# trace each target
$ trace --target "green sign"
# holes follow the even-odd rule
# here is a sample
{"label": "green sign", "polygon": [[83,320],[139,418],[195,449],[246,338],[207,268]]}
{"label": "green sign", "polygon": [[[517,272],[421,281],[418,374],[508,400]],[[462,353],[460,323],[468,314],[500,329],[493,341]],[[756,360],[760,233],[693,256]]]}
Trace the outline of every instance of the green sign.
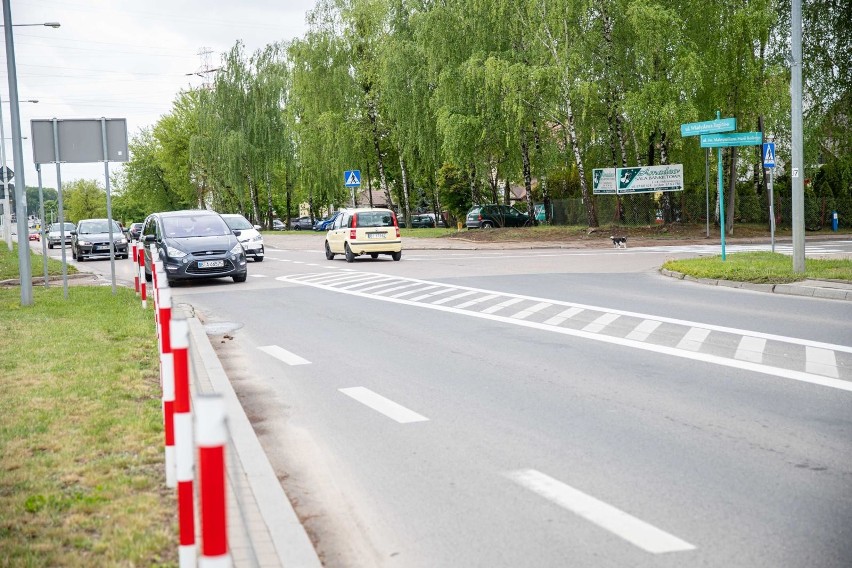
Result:
{"label": "green sign", "polygon": [[645,193],[672,191],[680,191],[684,189],[683,174],[683,164],[670,164],[672,165],[650,166],[627,168],[618,168],[617,172],[618,178],[618,194]]}
{"label": "green sign", "polygon": [[700,143],[700,147],[704,148],[723,147],[763,145],[763,137],[762,132],[736,132],[725,134],[713,134],[701,135]]}
{"label": "green sign", "polygon": [[682,124],[681,127],[681,135],[685,137],[690,136],[709,134],[715,133],[730,132],[736,130],[736,118],[721,118],[715,120]]}
{"label": "green sign", "polygon": [[593,169],[593,194],[615,194],[617,191],[616,176],[616,168],[604,168],[602,169]]}

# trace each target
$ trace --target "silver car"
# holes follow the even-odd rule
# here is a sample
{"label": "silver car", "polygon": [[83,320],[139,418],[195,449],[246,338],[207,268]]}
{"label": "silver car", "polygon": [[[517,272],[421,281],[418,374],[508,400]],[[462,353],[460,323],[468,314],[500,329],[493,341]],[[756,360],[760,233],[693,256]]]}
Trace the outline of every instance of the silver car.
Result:
{"label": "silver car", "polygon": [[[52,223],[47,230],[47,237],[46,239],[48,248],[52,249],[54,246],[58,246],[62,244],[62,233],[60,229],[62,228],[60,223]],[[76,230],[75,224],[70,222],[64,222],[64,240],[65,244],[71,244],[72,240],[71,232]]]}

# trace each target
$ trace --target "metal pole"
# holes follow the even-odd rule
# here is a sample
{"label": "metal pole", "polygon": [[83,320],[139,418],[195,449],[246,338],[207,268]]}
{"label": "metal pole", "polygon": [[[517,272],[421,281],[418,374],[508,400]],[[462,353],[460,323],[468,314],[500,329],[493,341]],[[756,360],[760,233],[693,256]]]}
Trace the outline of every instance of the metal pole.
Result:
{"label": "metal pole", "polygon": [[[7,63],[7,71],[11,111],[11,119],[14,166],[18,173],[18,181],[15,185],[16,195],[16,206],[18,241],[19,272],[21,288],[21,306],[33,305],[30,250],[28,239],[26,191],[23,161],[22,141],[20,123],[16,67],[13,37],[12,32],[13,28],[11,16],[10,0],[3,0],[4,29],[5,35]],[[26,246],[22,246],[21,242],[22,236]]]}
{"label": "metal pole", "polygon": [[4,198],[3,199],[3,230],[5,239],[9,250],[12,251],[13,249],[11,234],[11,217],[8,181],[5,170],[6,166],[5,137],[4,127],[2,113],[2,101],[0,101],[0,153],[2,153],[2,158],[3,173],[2,177]]}
{"label": "metal pole", "polygon": [[706,237],[709,238],[710,236],[709,221],[709,158],[710,148],[705,148],[705,187],[706,209]]}
{"label": "metal pole", "polygon": [[771,240],[771,251],[775,253],[775,226],[774,205],[773,201],[774,197],[774,168],[770,168],[768,189],[769,193],[769,208],[770,218]]}
{"label": "metal pole", "polygon": [[46,236],[47,232],[44,228],[49,227],[46,223],[44,205],[42,178],[40,164],[36,163],[35,165],[38,179],[39,201],[40,217],[42,226],[41,227],[41,234],[44,278],[44,286],[49,288],[48,260]]}
{"label": "metal pole", "polygon": [[[717,165],[718,175],[717,189],[720,203],[721,254],[722,261],[726,261],[725,240],[725,215],[724,202],[723,179],[722,147],[717,147],[718,161]],[[716,116],[717,120],[720,119],[721,111],[717,111]]]}
{"label": "metal pole", "polygon": [[791,41],[792,53],[791,76],[791,114],[792,210],[793,251],[793,273],[805,273],[805,247],[803,147],[802,98],[802,15],[801,0],[792,0],[791,21]]}
{"label": "metal pole", "polygon": [[62,267],[63,289],[64,297],[68,299],[67,263],[66,246],[65,247],[64,209],[62,193],[60,154],[58,131],[58,120],[54,117],[53,124],[54,146],[56,170],[58,201],[57,200],[59,222],[60,226],[61,251]]}
{"label": "metal pole", "polygon": [[112,293],[116,295],[115,253],[115,244],[113,230],[113,223],[111,205],[111,197],[110,190],[108,156],[106,126],[106,120],[104,116],[101,119],[104,162],[105,182],[107,202],[107,215],[109,228],[110,248],[110,254]]}

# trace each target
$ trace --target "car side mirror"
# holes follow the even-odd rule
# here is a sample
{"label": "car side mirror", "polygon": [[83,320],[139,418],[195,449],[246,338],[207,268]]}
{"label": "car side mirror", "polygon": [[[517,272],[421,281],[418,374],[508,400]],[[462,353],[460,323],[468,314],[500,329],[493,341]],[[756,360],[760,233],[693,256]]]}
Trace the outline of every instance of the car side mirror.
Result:
{"label": "car side mirror", "polygon": [[70,231],[70,234],[73,235],[77,235],[77,231],[75,229],[74,231]]}
{"label": "car side mirror", "polygon": [[147,243],[152,243],[156,242],[156,236],[152,234],[148,234],[150,235],[145,235],[143,240]]}
{"label": "car side mirror", "polygon": [[262,227],[259,225],[253,225],[253,228],[258,231],[260,231]]}
{"label": "car side mirror", "polygon": [[238,230],[234,230],[232,231],[235,236],[238,237],[240,236],[242,231]]}

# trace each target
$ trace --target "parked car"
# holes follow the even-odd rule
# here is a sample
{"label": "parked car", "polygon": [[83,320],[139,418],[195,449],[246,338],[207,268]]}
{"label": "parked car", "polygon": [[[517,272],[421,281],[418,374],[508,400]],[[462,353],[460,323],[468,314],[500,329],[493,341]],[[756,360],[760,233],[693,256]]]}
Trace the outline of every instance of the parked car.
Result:
{"label": "parked car", "polygon": [[435,227],[435,223],[434,218],[428,215],[423,214],[412,216],[411,224],[413,228],[431,228]]}
{"label": "parked car", "polygon": [[369,254],[374,260],[380,254],[389,254],[395,262],[401,259],[402,244],[396,214],[390,209],[377,209],[361,208],[342,211],[328,231],[325,240],[325,255],[328,260],[333,260],[336,254],[344,254],[347,262],[353,262],[355,258],[360,255]]}
{"label": "parked car", "polygon": [[303,217],[293,218],[290,221],[290,225],[292,229],[297,230],[310,230],[314,228],[314,224],[312,221],[310,216],[301,216]]}
{"label": "parked car", "polygon": [[[155,244],[159,252],[169,283],[180,280],[231,277],[236,282],[245,282],[247,278],[247,264],[245,252],[238,239],[239,230],[234,232],[217,212],[207,210],[184,210],[150,214],[143,225],[142,236],[146,245]],[[144,246],[144,270],[147,281],[151,280],[152,260],[149,246]]]}
{"label": "parked car", "polygon": [[69,222],[65,222],[64,227],[59,223],[53,223],[48,226],[46,239],[48,248],[52,249],[55,246],[63,245],[63,237],[61,229],[64,229],[64,244],[71,244],[72,240],[72,231],[76,231],[76,224]]}
{"label": "parked car", "polygon": [[40,234],[38,229],[36,228],[31,228],[29,231],[28,240],[31,241],[40,241]]}
{"label": "parked car", "polygon": [[520,212],[513,207],[506,205],[484,205],[471,207],[466,216],[466,227],[469,229],[477,228],[512,227],[522,227],[531,225],[533,223],[528,215]]}
{"label": "parked car", "polygon": [[326,231],[330,229],[330,228],[339,217],[342,213],[343,210],[339,210],[325,218],[320,220],[316,222],[314,226],[314,230],[319,231]]}
{"label": "parked car", "polygon": [[140,239],[143,223],[138,222],[136,223],[132,223],[129,228],[128,231],[129,238],[132,240],[138,240]]}
{"label": "parked car", "polygon": [[285,224],[279,219],[273,219],[272,225],[272,229],[275,230],[284,230],[285,228]]}
{"label": "parked car", "polygon": [[263,237],[260,232],[261,225],[252,225],[244,216],[237,214],[222,214],[221,216],[227,224],[238,236],[238,238],[244,249],[247,257],[251,257],[256,262],[262,262],[264,258],[264,246]]}
{"label": "parked car", "polygon": [[[100,219],[85,219],[78,222],[75,230],[71,232],[72,238],[71,248],[72,258],[81,262],[90,257],[110,258],[110,224],[108,219],[102,218]],[[119,224],[112,220],[112,234],[115,258],[128,258],[128,241]]]}

